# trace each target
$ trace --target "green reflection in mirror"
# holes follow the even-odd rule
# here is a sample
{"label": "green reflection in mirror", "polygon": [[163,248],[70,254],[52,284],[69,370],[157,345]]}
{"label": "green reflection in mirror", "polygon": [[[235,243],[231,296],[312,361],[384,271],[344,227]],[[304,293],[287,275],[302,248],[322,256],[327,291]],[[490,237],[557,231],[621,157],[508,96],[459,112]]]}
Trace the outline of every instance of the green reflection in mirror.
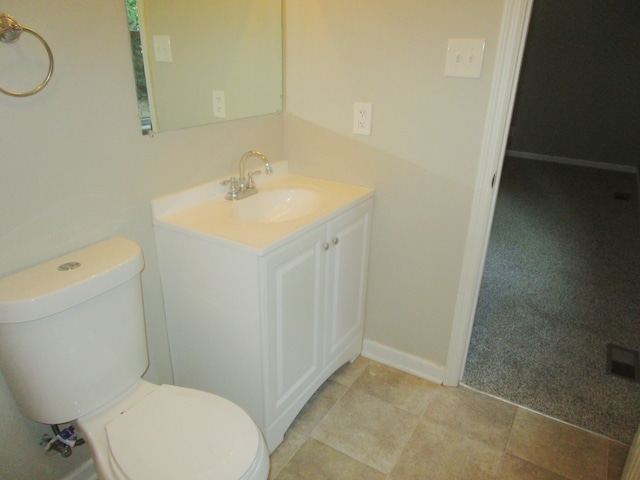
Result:
{"label": "green reflection in mirror", "polygon": [[138,113],[141,123],[142,130],[145,134],[149,132],[151,128],[151,121],[149,105],[149,100],[146,82],[142,49],[139,19],[137,4],[137,0],[126,0],[128,22],[131,44],[135,83],[137,95],[138,109]]}

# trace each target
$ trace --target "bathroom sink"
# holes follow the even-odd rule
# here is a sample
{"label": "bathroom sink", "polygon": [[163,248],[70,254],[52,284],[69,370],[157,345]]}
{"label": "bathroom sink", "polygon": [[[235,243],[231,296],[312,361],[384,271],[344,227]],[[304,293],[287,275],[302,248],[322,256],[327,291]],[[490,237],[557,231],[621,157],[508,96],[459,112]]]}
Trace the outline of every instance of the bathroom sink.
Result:
{"label": "bathroom sink", "polygon": [[272,163],[273,174],[259,177],[256,182],[257,193],[238,200],[226,200],[229,186],[221,183],[229,177],[217,179],[153,200],[152,204],[155,227],[164,229],[243,250],[248,249],[261,255],[275,250],[294,237],[310,230],[320,223],[373,196],[373,189],[289,173],[287,161]]}
{"label": "bathroom sink", "polygon": [[322,205],[322,193],[308,188],[276,188],[267,190],[261,190],[256,194],[241,200],[235,201],[231,208],[230,213],[233,218],[246,223],[274,223],[290,221],[312,214],[319,210]]}

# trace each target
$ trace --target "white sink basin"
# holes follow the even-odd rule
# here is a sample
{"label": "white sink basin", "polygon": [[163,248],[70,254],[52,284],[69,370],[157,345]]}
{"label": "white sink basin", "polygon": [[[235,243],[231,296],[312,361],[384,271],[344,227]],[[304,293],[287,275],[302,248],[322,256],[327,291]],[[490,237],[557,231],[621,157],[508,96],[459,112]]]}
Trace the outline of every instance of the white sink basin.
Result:
{"label": "white sink basin", "polygon": [[262,190],[251,196],[234,202],[230,211],[231,216],[240,221],[248,223],[274,223],[290,221],[312,214],[319,210],[322,205],[322,195],[317,191],[305,188],[277,188],[279,189]]}
{"label": "white sink basin", "polygon": [[153,200],[154,223],[156,227],[241,249],[249,249],[261,256],[275,250],[295,236],[304,233],[319,223],[338,214],[351,206],[373,196],[373,189],[288,173],[286,162],[272,163],[274,174],[260,177],[257,182],[258,193],[240,200],[230,201],[225,199],[228,187],[220,184],[224,177]]}

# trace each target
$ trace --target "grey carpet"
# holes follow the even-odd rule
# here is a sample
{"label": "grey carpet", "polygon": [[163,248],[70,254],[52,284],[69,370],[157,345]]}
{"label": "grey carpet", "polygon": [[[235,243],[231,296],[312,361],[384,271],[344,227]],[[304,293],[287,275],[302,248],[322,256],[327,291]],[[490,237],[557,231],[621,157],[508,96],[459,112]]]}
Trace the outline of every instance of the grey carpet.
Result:
{"label": "grey carpet", "polygon": [[[640,422],[640,384],[606,374],[606,344],[612,343],[631,349],[640,349],[640,228],[636,176],[631,174],[519,159],[506,158],[504,167],[463,384],[628,444]],[[629,194],[629,200],[617,199],[618,193]]]}

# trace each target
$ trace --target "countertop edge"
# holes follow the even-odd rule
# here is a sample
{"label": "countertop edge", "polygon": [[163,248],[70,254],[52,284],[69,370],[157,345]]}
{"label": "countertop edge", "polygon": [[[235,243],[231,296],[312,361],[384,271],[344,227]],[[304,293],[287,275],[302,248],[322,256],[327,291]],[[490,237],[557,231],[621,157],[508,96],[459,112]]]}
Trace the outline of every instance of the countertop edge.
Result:
{"label": "countertop edge", "polygon": [[295,236],[301,235],[338,216],[348,210],[364,203],[375,196],[375,190],[371,188],[358,186],[358,187],[370,190],[359,197],[336,208],[305,225],[288,233],[267,245],[251,245],[234,240],[184,227],[165,221],[154,215],[153,220],[153,226],[172,232],[190,236],[199,239],[215,243],[232,249],[239,250],[259,256],[265,256],[288,242]]}

